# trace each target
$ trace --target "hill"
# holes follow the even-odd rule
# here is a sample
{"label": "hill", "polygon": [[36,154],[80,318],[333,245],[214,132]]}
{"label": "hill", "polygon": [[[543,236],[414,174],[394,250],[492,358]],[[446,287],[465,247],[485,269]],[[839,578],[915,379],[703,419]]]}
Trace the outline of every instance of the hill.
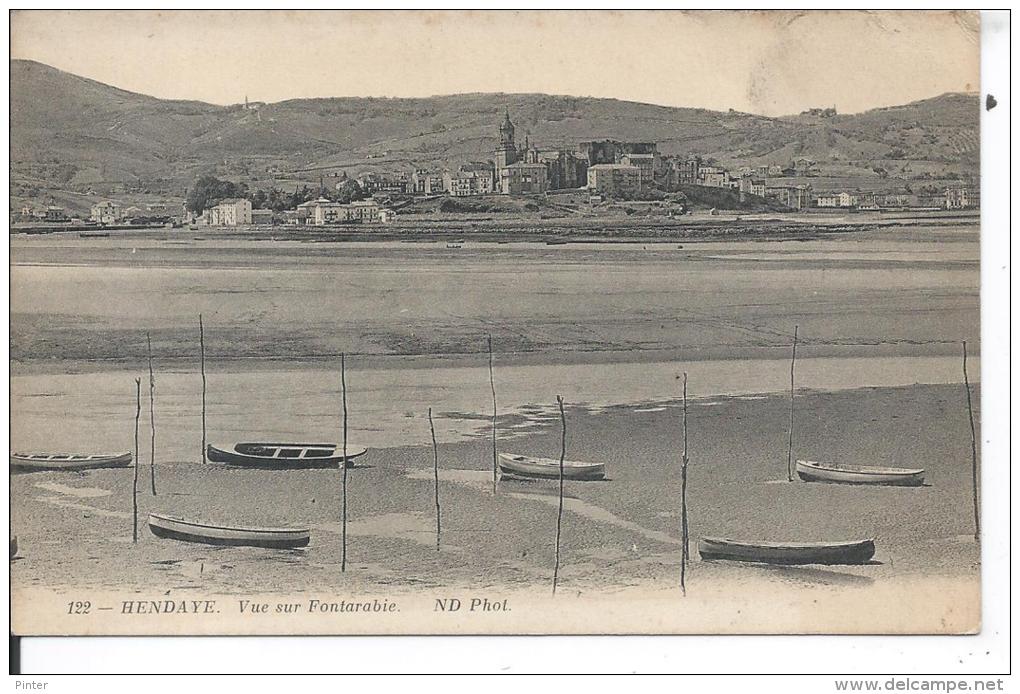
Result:
{"label": "hill", "polygon": [[211,172],[256,186],[295,186],[338,171],[390,170],[449,165],[490,157],[504,109],[509,109],[520,137],[543,146],[570,146],[589,139],[653,140],[665,154],[701,154],[727,166],[785,164],[797,156],[814,160],[823,176],[888,176],[902,179],[978,174],[980,100],[973,94],[950,94],[897,107],[829,117],[802,115],[778,118],[603,99],[535,94],[464,94],[416,99],[392,98],[343,98],[291,100],[272,104],[217,106],[199,102],[164,100],[119,89],[30,61],[11,62],[11,169],[13,197],[40,197],[55,191],[104,194],[127,191],[181,195],[200,172]]}

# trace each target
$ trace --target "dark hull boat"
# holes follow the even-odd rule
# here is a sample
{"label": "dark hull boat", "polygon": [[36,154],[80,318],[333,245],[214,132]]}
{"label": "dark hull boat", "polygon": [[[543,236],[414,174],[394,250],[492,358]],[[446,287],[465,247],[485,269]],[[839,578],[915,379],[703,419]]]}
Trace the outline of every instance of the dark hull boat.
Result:
{"label": "dark hull boat", "polygon": [[875,552],[874,540],[869,539],[861,541],[796,543],[792,542],[743,542],[718,538],[703,538],[698,545],[699,553],[703,560],[725,560],[784,565],[819,564],[835,565],[842,564],[864,564],[871,560]]}
{"label": "dark hull boat", "polygon": [[[334,443],[311,444],[307,443],[238,443],[232,449],[216,447],[210,444],[207,448],[208,461],[243,467],[272,468],[279,469],[323,468],[338,467],[344,458],[342,447]],[[353,459],[365,454],[368,449],[361,447],[347,446],[346,467],[353,467]]]}
{"label": "dark hull boat", "polygon": [[310,530],[306,528],[269,528],[225,526],[189,521],[160,514],[150,514],[148,522],[151,532],[158,537],[196,543],[230,546],[250,546],[277,549],[289,549],[307,546],[310,540]]}

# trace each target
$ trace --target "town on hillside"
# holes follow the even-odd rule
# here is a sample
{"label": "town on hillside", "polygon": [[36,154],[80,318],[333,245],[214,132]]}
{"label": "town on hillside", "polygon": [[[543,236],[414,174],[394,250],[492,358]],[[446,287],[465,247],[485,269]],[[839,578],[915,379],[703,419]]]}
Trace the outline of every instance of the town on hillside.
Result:
{"label": "town on hillside", "polygon": [[788,162],[726,168],[701,155],[662,155],[656,142],[633,142],[610,139],[579,142],[572,146],[541,146],[526,135],[521,142],[508,109],[498,127],[498,144],[488,159],[464,162],[455,168],[414,168],[409,170],[333,171],[328,176],[338,182],[327,185],[323,174],[317,187],[305,185],[287,193],[276,188],[250,190],[248,186],[204,175],[188,190],[186,200],[131,201],[106,199],[93,203],[87,220],[59,205],[28,203],[11,213],[15,224],[81,224],[107,227],[158,226],[230,227],[371,225],[392,223],[401,214],[415,214],[422,203],[438,203],[427,209],[449,214],[488,208],[459,205],[457,200],[498,196],[566,201],[565,209],[577,209],[579,204],[594,212],[624,202],[665,203],[669,217],[699,208],[778,212],[918,210],[961,210],[979,207],[979,189],[974,181],[961,181],[956,185],[920,185],[916,191],[908,185],[896,191],[816,190],[807,180],[819,174],[818,163],[803,157]]}

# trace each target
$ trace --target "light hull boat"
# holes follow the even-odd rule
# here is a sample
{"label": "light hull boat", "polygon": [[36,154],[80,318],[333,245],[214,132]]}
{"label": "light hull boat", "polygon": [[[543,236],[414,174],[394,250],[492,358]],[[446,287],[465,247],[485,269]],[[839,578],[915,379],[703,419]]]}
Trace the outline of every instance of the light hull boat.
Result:
{"label": "light hull boat", "polygon": [[[215,446],[211,444],[207,446],[207,457],[210,462],[223,463],[235,466],[284,469],[319,468],[338,467],[344,458],[340,445],[333,443],[314,444],[306,443],[238,443],[231,449]],[[353,460],[367,452],[367,448],[361,447],[347,446],[346,467],[353,467]]]}
{"label": "light hull boat", "polygon": [[125,453],[88,455],[84,454],[42,453],[10,453],[10,464],[12,468],[25,471],[38,470],[61,470],[70,471],[90,469],[128,467],[132,462],[132,453]]}
{"label": "light hull boat", "polygon": [[797,475],[804,481],[867,485],[920,486],[924,481],[925,469],[916,469],[864,466],[797,460],[796,465]]}
{"label": "light hull boat", "polygon": [[759,563],[787,565],[820,564],[830,565],[845,564],[864,564],[871,560],[875,551],[874,540],[870,539],[860,541],[840,542],[813,542],[807,543],[785,542],[744,542],[718,538],[703,538],[698,544],[699,554],[703,560],[726,560]]}
{"label": "light hull boat", "polygon": [[288,549],[304,547],[310,543],[310,530],[305,528],[254,528],[225,526],[196,522],[154,513],[149,516],[148,522],[151,532],[158,537],[203,544],[230,546],[250,546],[277,549]]}
{"label": "light hull boat", "polygon": [[[510,478],[539,479],[559,479],[560,473],[560,463],[558,459],[545,458],[507,453],[500,453],[499,458],[499,468],[501,476]],[[564,461],[563,468],[563,477],[567,480],[578,480],[587,481],[604,479],[606,474],[605,464],[601,463],[574,461]]]}

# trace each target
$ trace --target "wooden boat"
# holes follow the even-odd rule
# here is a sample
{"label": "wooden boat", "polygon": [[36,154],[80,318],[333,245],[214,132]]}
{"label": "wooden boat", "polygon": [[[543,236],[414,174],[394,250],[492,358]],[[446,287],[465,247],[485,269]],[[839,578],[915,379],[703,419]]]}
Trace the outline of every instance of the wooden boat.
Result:
{"label": "wooden boat", "polygon": [[48,453],[16,453],[10,453],[10,463],[12,468],[24,470],[65,470],[69,471],[102,468],[130,467],[133,455],[129,452],[124,453],[87,455],[83,454]]}
{"label": "wooden boat", "polygon": [[[211,445],[207,445],[207,457],[210,462],[224,463],[237,466],[275,468],[318,468],[339,467],[341,461],[344,457],[340,445],[333,443],[236,443],[232,449],[222,448]],[[353,459],[365,454],[367,448],[348,446],[346,461],[347,467],[353,467]]]}
{"label": "wooden boat", "polygon": [[306,528],[268,528],[227,526],[196,522],[154,513],[149,515],[148,521],[151,532],[158,537],[205,544],[233,546],[250,546],[280,549],[297,548],[307,546],[310,540],[310,530]]}
{"label": "wooden boat", "polygon": [[12,559],[16,557],[18,550],[18,539],[16,535],[13,535],[10,540],[10,558]]}
{"label": "wooden boat", "polygon": [[875,550],[874,540],[870,539],[860,541],[838,542],[743,542],[718,538],[703,538],[698,545],[700,555],[703,560],[726,560],[785,565],[818,564],[865,564],[873,557]]}
{"label": "wooden boat", "polygon": [[[554,459],[507,453],[500,453],[499,458],[499,468],[501,476],[506,477],[551,479],[559,479],[560,471],[560,463],[558,459]],[[571,480],[601,480],[605,478],[606,471],[603,463],[572,461],[563,461],[563,478]]]}
{"label": "wooden boat", "polygon": [[916,469],[864,466],[798,460],[796,466],[798,476],[804,481],[873,485],[918,486],[923,485],[925,469]]}

